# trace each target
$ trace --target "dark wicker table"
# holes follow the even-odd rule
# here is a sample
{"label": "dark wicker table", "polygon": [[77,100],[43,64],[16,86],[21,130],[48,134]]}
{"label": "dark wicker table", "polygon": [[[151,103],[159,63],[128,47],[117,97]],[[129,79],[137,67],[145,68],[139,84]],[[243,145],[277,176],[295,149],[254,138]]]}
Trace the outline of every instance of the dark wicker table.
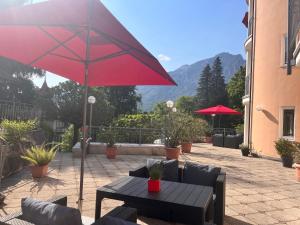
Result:
{"label": "dark wicker table", "polygon": [[158,193],[149,193],[147,189],[147,183],[148,179],[128,176],[115,181],[112,183],[97,189],[96,198],[95,220],[99,219],[101,216],[101,203],[104,198],[113,199],[128,202],[133,202],[139,204],[151,205],[151,206],[159,208],[167,208],[174,213],[179,213],[190,219],[190,224],[200,225],[204,225],[206,215],[209,215],[209,220],[212,219],[213,211],[213,187],[188,184],[176,182],[161,181],[161,191]]}

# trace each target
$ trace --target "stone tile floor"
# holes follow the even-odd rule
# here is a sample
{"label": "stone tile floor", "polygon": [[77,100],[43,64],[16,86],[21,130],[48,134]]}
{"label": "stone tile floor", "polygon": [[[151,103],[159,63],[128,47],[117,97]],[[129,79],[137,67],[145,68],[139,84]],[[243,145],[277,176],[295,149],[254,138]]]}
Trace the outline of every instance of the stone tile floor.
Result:
{"label": "stone tile floor", "polygon": [[[222,167],[227,172],[226,205],[226,218],[225,220],[227,225],[236,225],[261,224],[300,225],[300,184],[295,181],[293,169],[283,168],[280,162],[260,158],[242,157],[239,150],[220,148],[205,144],[194,144],[191,154],[187,154],[181,155],[181,161],[188,160],[201,163],[210,164]],[[80,159],[73,159],[70,153],[59,153],[50,166],[50,171],[48,177],[37,180],[32,179],[27,169],[4,180],[2,184],[2,189],[7,197],[5,206],[0,207],[0,217],[20,209],[20,198],[28,196],[45,200],[53,196],[62,194],[68,196],[68,202],[69,206],[76,207],[76,202],[78,194]],[[96,187],[102,186],[118,178],[128,174],[129,170],[145,163],[145,159],[149,156],[129,155],[120,155],[114,160],[109,160],[103,155],[89,155],[86,160],[85,169],[83,216],[94,217]],[[120,202],[105,199],[102,205],[104,213],[108,211],[112,208],[120,204]],[[139,224],[149,224],[162,225],[167,223],[150,219],[140,218]]]}

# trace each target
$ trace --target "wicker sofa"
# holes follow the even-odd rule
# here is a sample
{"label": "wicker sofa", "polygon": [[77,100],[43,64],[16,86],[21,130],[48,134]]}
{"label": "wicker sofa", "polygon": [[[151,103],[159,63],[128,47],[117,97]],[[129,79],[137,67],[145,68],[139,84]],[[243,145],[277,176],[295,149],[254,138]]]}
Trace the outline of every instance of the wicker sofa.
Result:
{"label": "wicker sofa", "polygon": [[[213,187],[214,189],[214,224],[219,225],[223,225],[224,223],[225,209],[225,199],[226,177],[226,173],[222,171],[221,171],[217,178],[215,187]],[[151,208],[151,206],[139,205],[132,205],[129,202],[128,206],[132,207],[137,208],[138,212],[138,215],[140,215],[148,217],[152,217],[165,220],[169,220],[170,211],[169,213],[166,209],[159,209]],[[146,166],[142,166],[134,170],[129,171],[129,176],[131,176],[147,178],[148,172],[147,168]],[[183,172],[184,174],[184,168],[179,167],[178,170],[178,182],[182,182]],[[184,214],[184,213],[181,215],[175,215],[182,218],[179,218],[184,220],[185,215]]]}
{"label": "wicker sofa", "polygon": [[[94,221],[93,219],[87,218],[85,219],[87,220],[89,225],[100,225],[107,224],[107,221],[105,221],[105,217],[108,216],[116,218],[121,219],[120,221],[122,225],[132,225],[136,224],[137,218],[137,213],[136,209],[125,207],[120,206],[115,208],[111,211],[107,213],[104,217],[96,221],[91,223],[90,221]],[[6,216],[1,218],[0,219],[0,225],[35,225],[29,221],[27,221],[23,218],[22,213],[21,211]],[[49,202],[63,206],[67,206],[67,197],[65,196],[57,196],[46,201]],[[86,224],[83,219],[83,221],[84,225],[86,225]],[[40,224],[35,224],[38,225]]]}

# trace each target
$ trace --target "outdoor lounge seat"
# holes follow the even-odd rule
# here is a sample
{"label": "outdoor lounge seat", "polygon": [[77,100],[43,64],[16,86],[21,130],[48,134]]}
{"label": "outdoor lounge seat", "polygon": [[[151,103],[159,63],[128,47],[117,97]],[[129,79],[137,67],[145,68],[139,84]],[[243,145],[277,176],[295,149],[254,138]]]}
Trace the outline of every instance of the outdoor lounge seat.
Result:
{"label": "outdoor lounge seat", "polygon": [[241,134],[238,134],[234,135],[226,135],[224,138],[224,147],[228,148],[232,148],[237,149],[239,148],[239,145],[243,143],[243,136]]}
{"label": "outdoor lounge seat", "polygon": [[[137,224],[129,221],[136,221],[137,219],[136,215],[137,215],[136,211],[137,210],[132,208],[128,209],[125,207],[117,207],[100,219],[92,223],[92,225],[133,225]],[[1,218],[0,219],[0,225],[30,225],[35,224],[30,221],[27,220],[23,217],[25,217],[22,212],[17,212],[6,216]],[[65,196],[58,196],[46,201],[49,203],[53,203],[66,208],[67,204],[67,197]],[[44,214],[42,215],[37,215],[40,216],[44,216]],[[37,210],[41,210],[38,207]],[[90,219],[90,221],[92,220],[94,219]],[[34,225],[38,225],[40,224],[36,224]],[[86,225],[88,224],[83,224]]]}
{"label": "outdoor lounge seat", "polygon": [[212,142],[213,146],[223,147],[224,145],[224,135],[222,134],[214,134],[212,138]]}
{"label": "outdoor lounge seat", "polygon": [[[218,175],[215,183],[214,190],[214,213],[213,218],[216,225],[224,225],[225,207],[225,194],[226,176],[225,172],[221,171]],[[181,217],[181,219],[184,219],[184,212],[180,215],[172,215],[167,209],[163,208],[157,209],[150,206],[132,204],[126,202],[125,204],[132,207],[137,208],[139,215],[161,219],[169,221],[175,216]],[[141,166],[136,169],[129,172],[129,176],[148,178],[148,170],[146,166]],[[183,181],[184,168],[178,167],[178,183]]]}

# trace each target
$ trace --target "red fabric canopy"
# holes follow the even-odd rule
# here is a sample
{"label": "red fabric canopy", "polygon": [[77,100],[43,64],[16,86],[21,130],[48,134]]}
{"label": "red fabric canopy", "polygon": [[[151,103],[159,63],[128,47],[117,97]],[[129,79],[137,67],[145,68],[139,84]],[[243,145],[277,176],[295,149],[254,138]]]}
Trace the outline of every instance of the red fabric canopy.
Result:
{"label": "red fabric canopy", "polygon": [[92,86],[114,86],[137,85],[174,85],[176,84],[160,64],[157,59],[142,46],[117,20],[105,7],[99,0],[48,0],[50,1],[19,7],[11,8],[0,12],[0,56],[15,60],[24,64],[43,69],[83,84],[86,72],[88,73],[87,85]]}
{"label": "red fabric canopy", "polygon": [[218,106],[208,108],[195,111],[195,113],[206,115],[219,114],[236,115],[241,115],[241,113],[237,111],[230,108],[226,107],[222,105],[218,105]]}

